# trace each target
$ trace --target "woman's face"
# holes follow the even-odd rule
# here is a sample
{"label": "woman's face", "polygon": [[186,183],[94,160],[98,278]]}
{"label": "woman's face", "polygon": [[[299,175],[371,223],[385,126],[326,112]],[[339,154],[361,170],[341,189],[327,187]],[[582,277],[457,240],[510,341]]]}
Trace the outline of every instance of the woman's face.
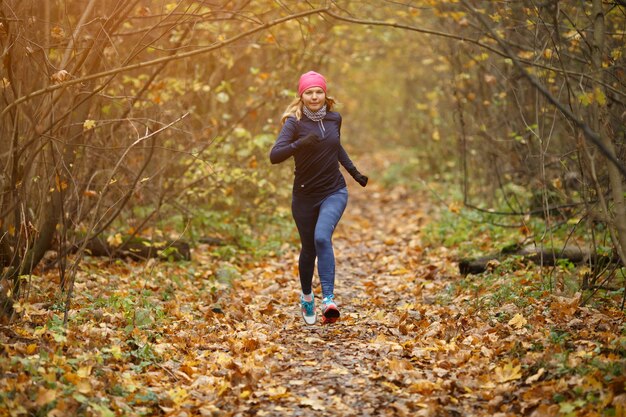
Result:
{"label": "woman's face", "polygon": [[320,87],[311,87],[303,92],[301,97],[303,102],[306,107],[312,111],[316,111],[320,109],[325,103],[326,97],[324,90]]}

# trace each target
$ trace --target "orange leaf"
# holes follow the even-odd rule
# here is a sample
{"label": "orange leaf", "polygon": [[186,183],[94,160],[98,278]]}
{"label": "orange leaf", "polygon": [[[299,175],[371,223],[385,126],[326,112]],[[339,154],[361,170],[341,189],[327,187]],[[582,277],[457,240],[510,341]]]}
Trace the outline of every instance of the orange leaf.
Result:
{"label": "orange leaf", "polygon": [[52,389],[46,389],[42,387],[40,387],[38,391],[37,396],[35,403],[39,406],[42,406],[47,404],[55,400],[57,396],[57,391]]}
{"label": "orange leaf", "polygon": [[439,384],[429,381],[425,379],[421,379],[414,382],[408,388],[409,393],[417,393],[423,395],[430,395],[435,391],[441,388]]}

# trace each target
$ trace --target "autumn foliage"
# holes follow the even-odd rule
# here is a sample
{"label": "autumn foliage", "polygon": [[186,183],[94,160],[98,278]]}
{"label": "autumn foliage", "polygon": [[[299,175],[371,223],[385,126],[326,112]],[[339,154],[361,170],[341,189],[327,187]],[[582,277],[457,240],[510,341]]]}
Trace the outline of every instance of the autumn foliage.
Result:
{"label": "autumn foliage", "polygon": [[[624,83],[626,6],[622,0],[577,2],[485,1],[311,1],[3,0],[0,4],[0,324],[0,414],[13,416],[120,415],[405,415],[444,416],[449,415],[626,416],[624,299],[626,254],[625,151],[626,89]],[[298,76],[312,68],[325,74],[343,117],[342,142],[372,180],[366,189],[352,188],[348,209],[335,235],[338,263],[338,299],[343,319],[334,326],[303,327],[297,311],[297,235],[289,212],[292,166],[271,167],[266,157],[280,126],[280,115],[294,95]],[[514,255],[493,259],[482,275],[459,275],[458,261],[521,246],[556,252],[572,245],[590,254],[581,265],[564,257],[545,264]],[[150,246],[157,257],[140,261],[123,256],[138,242]],[[93,242],[106,244],[108,257],[94,257]],[[191,247],[191,260],[179,262],[179,247]]]}
{"label": "autumn foliage", "polygon": [[6,412],[18,415],[29,412],[41,415],[314,415],[331,412],[340,415],[601,415],[604,409],[624,410],[624,353],[623,312],[614,308],[579,307],[581,294],[551,292],[542,287],[541,269],[531,264],[513,274],[496,272],[486,280],[478,277],[459,278],[449,249],[425,246],[423,230],[435,210],[425,197],[400,186],[385,190],[375,187],[369,191],[353,189],[349,210],[335,236],[338,261],[338,296],[343,318],[336,325],[306,327],[299,316],[294,247],[279,255],[255,259],[242,255],[235,264],[216,256],[215,247],[199,245],[190,264],[87,262],[75,282],[78,290],[68,327],[62,327],[62,313],[47,301],[55,286],[50,284],[20,306],[22,325],[3,328],[2,392]]}

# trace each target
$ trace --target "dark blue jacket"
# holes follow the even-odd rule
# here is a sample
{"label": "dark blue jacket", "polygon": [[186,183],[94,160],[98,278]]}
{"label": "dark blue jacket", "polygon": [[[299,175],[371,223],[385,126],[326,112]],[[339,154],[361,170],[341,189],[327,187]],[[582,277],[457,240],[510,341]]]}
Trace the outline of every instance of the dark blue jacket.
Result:
{"label": "dark blue jacket", "polygon": [[[293,155],[295,162],[295,176],[293,186],[293,193],[297,196],[316,198],[323,198],[347,186],[339,168],[339,162],[349,173],[356,169],[340,142],[340,134],[342,118],[338,112],[328,112],[322,122],[324,126],[324,131],[322,131],[320,124],[303,115],[300,121],[291,116],[287,118],[270,153],[270,160],[272,164],[281,163]],[[297,141],[310,133],[314,133],[321,138],[320,142],[304,147],[298,147]]]}

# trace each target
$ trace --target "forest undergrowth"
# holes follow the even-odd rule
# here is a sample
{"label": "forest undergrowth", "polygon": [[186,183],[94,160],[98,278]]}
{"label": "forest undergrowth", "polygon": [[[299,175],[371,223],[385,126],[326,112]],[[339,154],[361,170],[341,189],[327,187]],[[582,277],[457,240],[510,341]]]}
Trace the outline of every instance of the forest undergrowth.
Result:
{"label": "forest undergrowth", "polygon": [[[557,282],[577,276],[574,270],[547,271],[531,263],[511,262],[494,265],[486,274],[459,276],[455,246],[439,245],[432,231],[442,227],[441,214],[451,210],[426,191],[399,184],[383,186],[374,179],[366,189],[350,186],[350,204],[334,236],[337,261],[336,295],[342,316],[336,324],[305,326],[298,307],[297,247],[286,241],[281,251],[260,257],[241,251],[226,259],[218,247],[197,245],[191,262],[154,262],[140,263],[89,258],[80,265],[67,327],[63,325],[63,297],[54,294],[58,287],[58,272],[51,270],[32,279],[27,299],[15,306],[21,317],[0,328],[2,351],[0,358],[0,415],[17,416],[140,416],[144,415],[191,416],[517,416],[624,416],[626,412],[626,327],[619,294],[599,293],[582,306],[586,294]],[[480,248],[490,247],[486,232],[465,237]],[[320,288],[313,287],[319,300]]]}

